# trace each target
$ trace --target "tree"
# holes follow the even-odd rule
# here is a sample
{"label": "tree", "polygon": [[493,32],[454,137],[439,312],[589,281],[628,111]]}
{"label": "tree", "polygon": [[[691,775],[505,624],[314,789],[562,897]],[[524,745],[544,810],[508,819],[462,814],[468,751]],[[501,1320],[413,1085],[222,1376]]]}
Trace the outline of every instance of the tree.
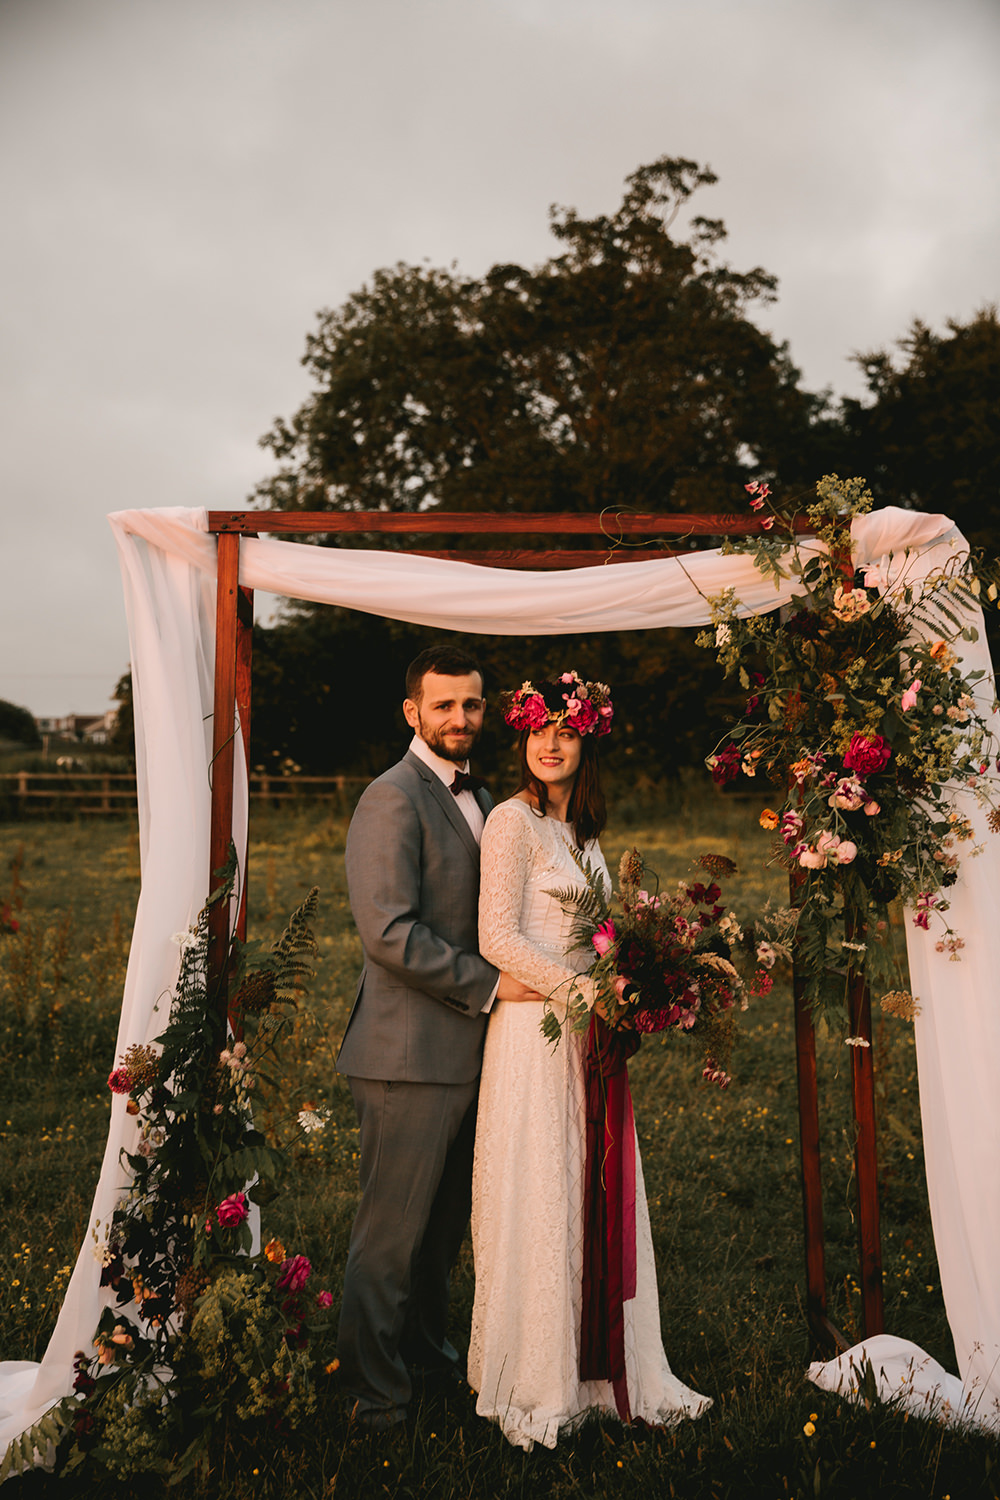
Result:
{"label": "tree", "polygon": [[696,189],[717,181],[711,172],[690,161],[665,157],[630,174],[618,212],[584,220],[572,209],[553,207],[549,220],[561,252],[535,269],[498,264],[477,280],[440,268],[400,265],[381,271],[338,310],[321,312],[303,359],[317,387],[290,421],[278,420],[262,442],[279,459],[280,471],[257,489],[258,498],[281,509],[496,510],[599,510],[606,506],[675,511],[727,509],[747,476],[760,470],[796,483],[816,478],[808,450],[825,426],[825,399],[802,392],[786,351],[748,319],[749,307],[774,299],[776,281],[760,268],[738,274],[716,258],[725,230],[720,221],[694,217],[688,240],[672,239],[668,226]]}
{"label": "tree", "polygon": [[972,542],[995,550],[1000,542],[1000,328],[995,305],[977,312],[966,325],[949,319],[946,334],[938,334],[918,320],[893,351],[882,350],[856,356],[873,399],[869,406],[851,399],[843,404],[851,471],[866,475],[878,501],[950,515]]}
{"label": "tree", "polygon": [[133,687],[131,666],[120,677],[111,696],[119,705],[109,743],[112,750],[133,760],[135,756],[135,740]]}
{"label": "tree", "polygon": [[0,699],[0,741],[32,748],[40,747],[41,741],[32,713],[28,709]]}
{"label": "tree", "polygon": [[[611,509],[692,512],[732,510],[751,474],[801,487],[837,464],[826,456],[837,430],[824,398],[803,392],[786,350],[750,320],[750,309],[774,299],[776,280],[760,268],[738,273],[718,260],[725,229],[719,221],[693,217],[687,239],[673,238],[669,228],[695,191],[717,179],[695,162],[665,157],[630,174],[618,211],[586,220],[569,208],[552,208],[549,221],[559,252],[536,268],[498,264],[476,279],[442,268],[400,265],[379,271],[339,309],[320,313],[304,357],[315,388],[291,420],[278,420],[262,442],[279,460],[279,471],[256,489],[257,500],[283,510],[597,511]],[[270,767],[286,760],[311,770],[379,771],[402,733],[398,710],[404,665],[434,633],[305,607],[262,636],[255,652],[254,762]],[[684,631],[661,631],[634,638],[518,642],[518,673],[540,672],[560,661],[613,684],[628,742],[608,748],[611,765],[649,764],[664,774],[701,757],[721,731],[717,708],[727,700],[710,660]],[[510,685],[511,641],[471,638],[494,686]],[[546,539],[508,537],[507,544],[550,546]],[[487,766],[499,751],[486,739],[480,760]]]}

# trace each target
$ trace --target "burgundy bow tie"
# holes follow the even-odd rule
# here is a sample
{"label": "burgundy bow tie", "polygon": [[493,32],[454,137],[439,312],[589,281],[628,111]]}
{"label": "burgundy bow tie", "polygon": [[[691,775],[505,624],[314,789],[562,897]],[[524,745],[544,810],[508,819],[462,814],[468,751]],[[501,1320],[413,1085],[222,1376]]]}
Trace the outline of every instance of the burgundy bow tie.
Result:
{"label": "burgundy bow tie", "polygon": [[455,774],[450,790],[457,796],[462,790],[469,790],[474,793],[485,785],[482,780],[468,773],[458,770]]}

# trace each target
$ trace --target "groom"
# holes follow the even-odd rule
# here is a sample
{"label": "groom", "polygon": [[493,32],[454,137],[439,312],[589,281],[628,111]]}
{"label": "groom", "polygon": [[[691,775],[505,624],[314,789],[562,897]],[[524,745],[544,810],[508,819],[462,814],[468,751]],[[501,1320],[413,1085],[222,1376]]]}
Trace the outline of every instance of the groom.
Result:
{"label": "groom", "polygon": [[351,823],[345,853],[351,907],[363,945],[364,967],[337,1065],[348,1078],[359,1121],[361,1199],[351,1236],[338,1338],[342,1385],[355,1398],[354,1419],[371,1427],[390,1427],[405,1419],[412,1392],[411,1372],[445,1378],[457,1368],[457,1353],[445,1337],[449,1275],[468,1223],[477,1094],[487,1013],[494,1000],[537,1000],[542,998],[482,959],[478,952],[479,838],[491,804],[488,794],[466,775],[469,754],[480,733],[484,711],[482,674],[474,658],[457,648],[439,645],[421,653],[407,671],[404,717],[415,734],[405,757],[366,788]]}

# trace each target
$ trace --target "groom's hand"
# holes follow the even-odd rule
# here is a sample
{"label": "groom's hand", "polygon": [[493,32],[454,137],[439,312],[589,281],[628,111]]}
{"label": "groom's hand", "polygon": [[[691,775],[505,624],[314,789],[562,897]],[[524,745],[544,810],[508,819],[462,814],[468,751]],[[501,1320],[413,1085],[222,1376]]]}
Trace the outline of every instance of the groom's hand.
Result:
{"label": "groom's hand", "polygon": [[505,972],[501,972],[496,997],[499,1001],[531,1001],[538,1002],[543,1001],[545,997],[538,992],[525,986],[511,975]]}

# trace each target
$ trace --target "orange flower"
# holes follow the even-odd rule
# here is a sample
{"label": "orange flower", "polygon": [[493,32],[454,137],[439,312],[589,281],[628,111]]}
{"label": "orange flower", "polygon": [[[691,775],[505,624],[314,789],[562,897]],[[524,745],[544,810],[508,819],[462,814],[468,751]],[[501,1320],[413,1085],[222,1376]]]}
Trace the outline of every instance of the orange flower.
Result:
{"label": "orange flower", "polygon": [[947,643],[943,640],[936,640],[930,648],[930,654],[932,658],[936,659],[943,655],[948,650]]}
{"label": "orange flower", "polygon": [[287,1258],[285,1248],[279,1240],[275,1239],[271,1239],[264,1248],[264,1252],[267,1259],[272,1263],[281,1263]]}
{"label": "orange flower", "polygon": [[778,828],[780,820],[778,814],[769,808],[762,811],[759,818],[759,822],[761,827],[767,830],[773,830]]}

